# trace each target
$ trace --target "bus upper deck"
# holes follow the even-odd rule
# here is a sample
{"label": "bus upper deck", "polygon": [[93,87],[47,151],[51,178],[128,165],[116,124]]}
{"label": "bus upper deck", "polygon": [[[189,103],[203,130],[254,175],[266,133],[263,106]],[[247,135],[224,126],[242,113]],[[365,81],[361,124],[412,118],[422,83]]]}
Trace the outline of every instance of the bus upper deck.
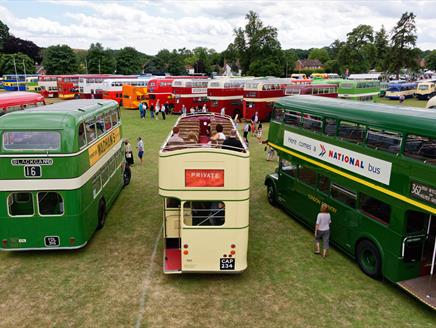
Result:
{"label": "bus upper deck", "polygon": [[221,124],[224,135],[229,135],[236,127],[230,117],[211,114],[181,115],[175,126],[179,131],[179,137],[184,139],[177,142],[171,141],[172,134],[170,133],[161,147],[159,155],[159,194],[164,197],[164,273],[211,272],[231,273],[245,271],[247,264],[249,197],[249,150],[237,132],[235,138],[241,142],[242,148],[227,147],[220,142],[214,143],[210,140],[211,132]]}

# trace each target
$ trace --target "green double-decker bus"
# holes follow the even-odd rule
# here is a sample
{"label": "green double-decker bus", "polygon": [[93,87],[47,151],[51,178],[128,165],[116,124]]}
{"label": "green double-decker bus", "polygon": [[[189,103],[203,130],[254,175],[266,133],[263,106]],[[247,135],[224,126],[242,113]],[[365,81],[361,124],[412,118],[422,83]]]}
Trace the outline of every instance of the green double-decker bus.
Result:
{"label": "green double-decker bus", "polygon": [[347,81],[340,82],[338,88],[338,98],[361,101],[378,101],[380,96],[380,82],[373,80],[345,80]]}
{"label": "green double-decker bus", "polygon": [[401,286],[429,305],[436,309],[436,279],[432,280],[435,269],[436,242],[436,112],[377,104],[352,102],[344,100],[306,96],[282,97],[275,105],[268,136],[269,145],[277,151],[280,159],[277,171],[266,177],[267,195],[271,204],[280,205],[307,226],[313,227],[322,202],[329,205],[332,218],[331,233],[332,242],[340,249],[355,258],[363,272],[374,278],[384,277]]}
{"label": "green double-decker bus", "polygon": [[121,123],[118,104],[111,100],[74,100],[22,111],[7,113],[0,117],[0,135],[1,141],[0,158],[0,230],[1,250],[66,249],[73,249],[83,247],[97,229],[102,228],[105,223],[107,213],[123,186],[124,150],[121,135]]}

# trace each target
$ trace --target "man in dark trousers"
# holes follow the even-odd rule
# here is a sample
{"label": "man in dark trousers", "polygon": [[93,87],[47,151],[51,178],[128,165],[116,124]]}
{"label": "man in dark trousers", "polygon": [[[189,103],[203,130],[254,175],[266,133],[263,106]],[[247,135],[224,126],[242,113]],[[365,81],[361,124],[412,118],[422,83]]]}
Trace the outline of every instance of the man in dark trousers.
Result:
{"label": "man in dark trousers", "polygon": [[242,152],[244,149],[242,144],[239,139],[238,141],[237,134],[237,133],[235,129],[232,129],[230,133],[230,136],[225,140],[224,141],[222,145],[222,149],[233,150],[235,151]]}

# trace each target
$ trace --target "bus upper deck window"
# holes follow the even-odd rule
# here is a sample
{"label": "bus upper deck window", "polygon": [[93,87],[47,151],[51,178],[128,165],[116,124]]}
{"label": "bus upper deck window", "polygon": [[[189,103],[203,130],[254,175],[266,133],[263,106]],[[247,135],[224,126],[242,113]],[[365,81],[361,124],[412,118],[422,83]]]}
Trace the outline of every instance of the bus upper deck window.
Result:
{"label": "bus upper deck window", "polygon": [[86,145],[86,138],[84,122],[79,125],[78,132],[79,148],[81,148]]}
{"label": "bus upper deck window", "polygon": [[426,163],[436,165],[436,139],[420,136],[408,135],[406,142],[404,153],[406,156],[414,158],[425,162]]}
{"label": "bus upper deck window", "polygon": [[85,125],[86,131],[86,135],[88,143],[89,143],[96,139],[96,131],[95,120],[93,119],[86,121]]}
{"label": "bus upper deck window", "polygon": [[399,153],[401,145],[401,141],[402,139],[399,133],[388,132],[379,130],[372,129],[368,129],[367,134],[367,145],[371,147],[390,152],[395,153]]}
{"label": "bus upper deck window", "polygon": [[285,112],[284,117],[284,123],[290,125],[299,126],[301,123],[301,113],[292,111],[287,111],[289,112]]}
{"label": "bus upper deck window", "polygon": [[307,114],[303,114],[302,121],[303,119],[303,128],[306,129],[319,132],[322,131],[322,118],[320,117]]}
{"label": "bus upper deck window", "polygon": [[184,221],[185,225],[198,226],[220,226],[224,225],[225,221],[225,206],[224,202],[220,201],[193,201],[184,203]]}
{"label": "bus upper deck window", "polygon": [[364,139],[365,127],[358,124],[349,122],[341,121],[339,125],[339,129],[338,133],[339,137],[341,137],[350,141],[359,142],[363,142]]}
{"label": "bus upper deck window", "polygon": [[62,197],[59,193],[55,192],[38,192],[38,206],[40,215],[64,215],[64,203]]}
{"label": "bus upper deck window", "polygon": [[19,193],[12,193],[8,195],[7,201],[9,213],[10,216],[32,216],[34,213],[33,201],[32,194],[28,192],[21,192]]}

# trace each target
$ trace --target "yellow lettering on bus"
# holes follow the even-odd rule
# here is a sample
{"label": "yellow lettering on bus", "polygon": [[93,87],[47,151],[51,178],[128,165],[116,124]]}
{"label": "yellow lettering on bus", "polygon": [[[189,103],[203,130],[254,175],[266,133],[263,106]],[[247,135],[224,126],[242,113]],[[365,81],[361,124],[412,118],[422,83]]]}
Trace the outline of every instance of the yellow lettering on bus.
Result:
{"label": "yellow lettering on bus", "polygon": [[120,141],[120,129],[119,127],[112,131],[102,139],[88,149],[89,158],[89,162],[91,166],[93,165],[113,147],[114,145]]}

